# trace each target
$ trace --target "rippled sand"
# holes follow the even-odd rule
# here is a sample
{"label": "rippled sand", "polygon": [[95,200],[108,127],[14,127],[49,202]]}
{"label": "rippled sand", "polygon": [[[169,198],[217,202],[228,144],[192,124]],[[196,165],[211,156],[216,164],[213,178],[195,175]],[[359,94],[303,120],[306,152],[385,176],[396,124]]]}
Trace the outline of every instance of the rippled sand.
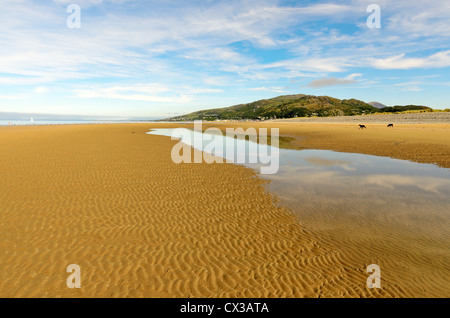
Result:
{"label": "rippled sand", "polygon": [[[411,295],[411,291],[385,278],[381,289],[368,290],[364,264],[355,264],[338,249],[320,239],[315,232],[301,226],[296,215],[277,204],[277,199],[266,190],[265,184],[251,169],[231,164],[173,164],[169,153],[175,142],[165,137],[145,134],[152,124],[123,124],[119,125],[94,125],[31,127],[0,127],[0,228],[0,297],[359,297],[398,297]],[[68,264],[80,264],[82,277],[82,289],[67,289]]]}

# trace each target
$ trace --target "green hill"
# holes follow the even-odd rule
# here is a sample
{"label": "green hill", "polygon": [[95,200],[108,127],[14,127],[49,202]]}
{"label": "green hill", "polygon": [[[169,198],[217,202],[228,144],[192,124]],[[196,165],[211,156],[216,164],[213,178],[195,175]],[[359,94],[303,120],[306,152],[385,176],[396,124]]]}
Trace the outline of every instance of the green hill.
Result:
{"label": "green hill", "polygon": [[392,112],[390,113],[409,111],[432,111],[432,108],[425,106],[409,105],[405,105],[407,106],[399,106],[385,107],[381,109],[380,108],[380,112]]}
{"label": "green hill", "polygon": [[229,107],[205,110],[199,111],[185,115],[171,118],[167,120],[179,121],[188,120],[244,119],[262,119],[304,117],[317,116],[321,117],[332,116],[356,115],[374,113],[380,110],[362,101],[354,99],[342,100],[336,98],[325,96],[316,96],[299,94],[297,95],[285,95],[269,99],[265,99],[246,104],[241,104]]}

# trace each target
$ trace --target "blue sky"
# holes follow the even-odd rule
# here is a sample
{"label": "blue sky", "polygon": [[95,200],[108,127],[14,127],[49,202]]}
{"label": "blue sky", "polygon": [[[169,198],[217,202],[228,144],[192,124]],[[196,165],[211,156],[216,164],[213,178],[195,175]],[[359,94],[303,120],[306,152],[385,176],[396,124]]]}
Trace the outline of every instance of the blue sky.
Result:
{"label": "blue sky", "polygon": [[[0,8],[0,112],[23,112],[133,117],[177,115],[207,108],[222,107],[287,94],[327,95],[339,98],[357,98],[367,102],[376,101],[389,105],[419,104],[441,109],[450,108],[450,1],[417,0],[283,1],[268,0],[184,1],[161,0],[151,1],[115,0],[1,0]],[[381,7],[381,29],[370,29],[367,25],[367,6],[374,3]],[[68,29],[66,9],[72,3],[81,7],[81,28]]]}

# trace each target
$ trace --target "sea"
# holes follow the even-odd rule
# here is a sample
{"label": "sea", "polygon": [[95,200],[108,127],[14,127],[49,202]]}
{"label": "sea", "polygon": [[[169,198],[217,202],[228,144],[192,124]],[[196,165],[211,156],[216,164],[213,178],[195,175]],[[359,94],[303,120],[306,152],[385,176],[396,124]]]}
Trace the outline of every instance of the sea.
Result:
{"label": "sea", "polygon": [[114,121],[100,120],[33,120],[35,121],[27,120],[0,120],[0,126],[26,126],[37,125],[35,126],[42,125],[53,125],[88,124],[97,124],[120,123],[136,123],[155,122],[153,121],[122,121],[118,120]]}

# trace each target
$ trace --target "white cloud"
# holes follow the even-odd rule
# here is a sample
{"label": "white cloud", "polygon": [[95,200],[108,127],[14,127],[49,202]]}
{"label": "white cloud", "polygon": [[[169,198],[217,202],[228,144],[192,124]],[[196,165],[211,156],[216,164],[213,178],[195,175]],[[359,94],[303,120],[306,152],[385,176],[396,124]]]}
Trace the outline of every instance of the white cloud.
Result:
{"label": "white cloud", "polygon": [[137,84],[135,85],[117,85],[102,87],[98,86],[89,88],[77,89],[75,91],[76,96],[80,98],[95,98],[114,99],[134,101],[140,101],[166,103],[183,103],[192,101],[198,94],[215,94],[223,92],[223,89],[201,88],[194,88],[186,86],[177,89],[159,84]]}
{"label": "white cloud", "polygon": [[186,88],[187,91],[192,94],[210,94],[221,93],[225,91],[221,89],[216,89],[200,88],[202,89],[194,88]]}
{"label": "white cloud", "polygon": [[314,57],[300,60],[288,61],[285,63],[279,63],[290,69],[302,71],[319,72],[341,72],[352,66],[353,62],[344,57]]}
{"label": "white cloud", "polygon": [[402,91],[407,91],[414,92],[423,91],[423,89],[418,86],[423,83],[415,81],[409,81],[411,82],[398,83],[394,84],[395,86],[400,87],[401,87]]}
{"label": "white cloud", "polygon": [[[77,97],[82,98],[97,98],[114,99],[134,101],[159,102],[166,103],[173,103],[186,102],[192,100],[187,95],[174,95],[169,88],[156,84],[146,84],[148,85],[124,86],[97,87],[89,89],[79,89],[75,91]],[[168,97],[164,93],[170,93]]]}
{"label": "white cloud", "polygon": [[284,93],[288,90],[287,89],[286,87],[256,87],[252,88],[248,88],[247,90],[254,91],[267,91],[279,93]]}
{"label": "white cloud", "polygon": [[47,87],[39,86],[40,87],[36,87],[33,91],[38,94],[45,94],[49,92],[49,89]]}
{"label": "white cloud", "polygon": [[382,69],[401,69],[424,68],[441,68],[450,66],[450,50],[447,50],[433,54],[427,57],[419,58],[409,58],[405,57],[405,54],[401,54],[393,56],[386,58],[373,58],[369,59],[370,64],[377,68]]}

